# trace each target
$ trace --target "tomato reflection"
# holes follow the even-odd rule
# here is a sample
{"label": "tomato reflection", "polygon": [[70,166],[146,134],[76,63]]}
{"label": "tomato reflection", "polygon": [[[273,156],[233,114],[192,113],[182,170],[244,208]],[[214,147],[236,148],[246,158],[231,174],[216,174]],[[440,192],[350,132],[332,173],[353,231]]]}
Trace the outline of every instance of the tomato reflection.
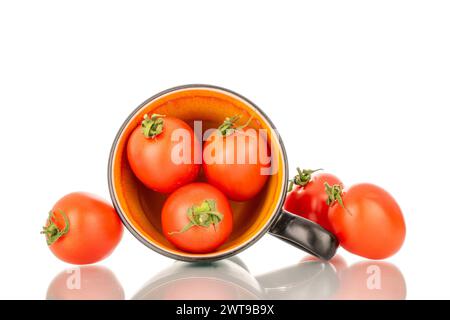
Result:
{"label": "tomato reflection", "polygon": [[405,280],[400,270],[394,265],[388,262],[372,261],[365,261],[354,264],[343,271],[341,277],[341,282],[338,294],[335,298],[338,299],[381,300],[402,300],[406,299],[407,290]]}
{"label": "tomato reflection", "polygon": [[[383,261],[365,260],[349,266],[341,255],[337,255],[329,261],[334,267],[339,278],[339,288],[336,293],[332,298],[338,300],[402,300],[406,299],[407,289],[405,280],[399,268],[391,263]],[[301,260],[301,264],[308,261],[319,261],[317,257],[307,256]]]}
{"label": "tomato reflection", "polygon": [[123,300],[125,297],[124,291],[120,283],[112,271],[102,266],[82,266],[65,270],[60,273],[53,279],[48,288],[46,296],[47,300]]}

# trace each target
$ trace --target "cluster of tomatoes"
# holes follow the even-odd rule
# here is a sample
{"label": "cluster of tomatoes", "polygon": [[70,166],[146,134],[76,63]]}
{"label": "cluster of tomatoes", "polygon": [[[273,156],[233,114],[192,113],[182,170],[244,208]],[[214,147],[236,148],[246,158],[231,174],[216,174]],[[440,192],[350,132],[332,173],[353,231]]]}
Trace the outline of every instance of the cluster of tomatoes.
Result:
{"label": "cluster of tomatoes", "polygon": [[[244,124],[239,125],[240,115],[228,118],[208,136],[203,146],[191,127],[181,119],[163,115],[153,114],[144,118],[131,134],[127,144],[128,161],[135,176],[149,189],[168,195],[161,212],[162,233],[172,244],[181,250],[193,253],[207,253],[215,250],[228,240],[233,228],[233,215],[229,200],[246,201],[256,196],[266,184],[268,176],[262,173],[270,164],[263,164],[258,157],[260,142],[254,143],[254,136],[248,132],[250,119]],[[284,209],[317,223],[337,236],[342,247],[355,254],[372,259],[385,259],[401,249],[405,236],[405,224],[401,210],[392,196],[380,187],[370,184],[358,184],[346,189],[336,176],[316,170],[298,170],[298,174],[291,181],[290,192],[287,196]],[[93,195],[85,193],[73,193],[64,197],[55,204],[42,231],[52,252],[62,260],[75,264],[87,264],[97,262],[110,254],[120,241],[123,231],[122,223],[111,205]],[[180,149],[180,142],[173,137],[181,132],[188,147]],[[195,161],[195,149],[202,150],[202,161]],[[241,162],[228,158],[240,155],[245,159],[255,160]],[[201,166],[204,175],[199,176]]]}
{"label": "cluster of tomatoes", "polygon": [[[223,123],[208,136],[202,148],[202,161],[196,161],[194,150],[199,149],[201,143],[190,126],[180,119],[162,115],[154,114],[150,117],[145,116],[140,127],[135,128],[128,141],[127,152],[129,164],[136,177],[147,187],[157,192],[169,194],[161,213],[161,222],[164,235],[170,242],[183,251],[194,253],[207,253],[215,250],[227,240],[233,229],[233,215],[229,200],[240,201],[249,200],[259,193],[266,183],[268,176],[260,173],[265,166],[257,159],[240,163],[234,159],[229,159],[231,154],[234,158],[240,153],[245,160],[258,153],[258,144],[249,140],[254,137],[248,134],[248,125],[251,120],[242,125],[237,125],[241,117],[237,115],[225,119]],[[188,147],[176,154],[181,142],[173,138],[181,129]],[[207,182],[197,182],[201,165]]]}
{"label": "cluster of tomatoes", "polygon": [[393,197],[383,189],[373,184],[357,184],[345,189],[341,180],[332,174],[326,173],[318,173],[319,170],[303,170],[297,169],[298,174],[291,181],[290,190],[284,206],[285,210],[313,221],[320,225],[337,236],[341,246],[350,252],[371,259],[384,259],[396,253],[401,247],[404,241],[406,231],[405,224],[401,209]]}
{"label": "cluster of tomatoes", "polygon": [[[136,177],[148,188],[154,191],[169,195],[162,209],[161,218],[163,233],[170,242],[183,251],[195,253],[207,253],[215,250],[227,240],[233,230],[233,215],[229,200],[240,201],[249,200],[259,193],[266,183],[268,176],[261,174],[263,168],[268,167],[257,158],[253,161],[229,161],[229,155],[238,155],[238,148],[245,160],[258,153],[259,142],[252,141],[255,137],[247,132],[251,118],[246,123],[238,125],[242,116],[237,115],[226,119],[207,139],[203,146],[203,156],[201,161],[196,161],[194,150],[200,147],[200,141],[188,124],[180,119],[164,115],[154,114],[150,116],[145,115],[140,125],[136,127],[130,136],[127,145],[127,155],[130,166]],[[72,193],[59,200],[52,209],[42,232],[46,237],[48,246],[53,253],[62,260],[74,264],[89,264],[102,260],[110,254],[120,241],[123,231],[123,226],[113,207],[98,197],[87,193]],[[188,145],[180,149],[180,142],[173,137],[181,133]],[[204,157],[211,158],[211,154],[216,161],[203,161]],[[204,177],[199,177],[201,165],[203,169]]]}

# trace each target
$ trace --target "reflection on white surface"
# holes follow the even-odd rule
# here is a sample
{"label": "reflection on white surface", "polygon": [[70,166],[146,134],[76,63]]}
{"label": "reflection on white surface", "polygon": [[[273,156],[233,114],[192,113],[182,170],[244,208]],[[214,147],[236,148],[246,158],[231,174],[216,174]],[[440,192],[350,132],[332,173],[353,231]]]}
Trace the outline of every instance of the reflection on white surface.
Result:
{"label": "reflection on white surface", "polygon": [[260,284],[264,293],[264,299],[277,300],[281,299],[290,300],[299,300],[301,299],[314,300],[318,299],[323,300],[332,298],[338,290],[339,284],[339,280],[336,272],[334,268],[330,263],[321,261],[308,261],[280,269],[257,277],[257,280]]}
{"label": "reflection on white surface", "polygon": [[125,297],[123,288],[112,271],[102,266],[81,266],[68,269],[61,272],[53,279],[48,288],[46,296],[47,300],[123,300]]}
{"label": "reflection on white surface", "polygon": [[[195,263],[175,262],[169,267],[151,278],[132,298],[140,300],[156,299],[163,300],[240,300],[267,299],[271,300],[286,299],[369,299],[400,300],[406,298],[406,282],[400,270],[393,264],[381,261],[362,261],[349,266],[341,256],[336,256],[330,262],[320,261],[313,257],[307,257],[298,263],[256,277],[251,274],[243,261],[236,257],[211,263]],[[82,299],[86,300],[99,299],[111,299],[120,300],[125,298],[123,289],[116,277],[109,269],[99,266],[83,266],[64,270],[53,279],[47,290],[47,299]]]}
{"label": "reflection on white surface", "polygon": [[345,300],[349,299],[372,300],[406,300],[407,290],[406,282],[400,270],[394,265],[390,263],[381,261],[363,261],[354,264],[343,270],[339,273],[340,281],[340,287],[335,299],[341,299]]}
{"label": "reflection on white surface", "polygon": [[210,263],[192,263],[176,262],[171,266],[149,280],[139,292],[132,299],[201,299],[210,300],[219,299],[223,300],[256,299],[385,299],[406,299],[406,283],[402,274],[396,266],[387,262],[365,261],[348,266],[342,257],[338,256],[328,262],[322,261],[309,257],[296,264],[255,277],[249,272],[242,261],[236,258]]}
{"label": "reflection on white surface", "polygon": [[133,299],[144,300],[155,299],[172,300],[170,299],[179,300],[185,299],[196,300],[235,300],[244,299],[251,300],[260,298],[261,291],[258,283],[251,275],[241,260],[235,258],[209,263],[194,263],[176,262],[170,267],[161,272],[148,281],[140,291],[134,295]]}

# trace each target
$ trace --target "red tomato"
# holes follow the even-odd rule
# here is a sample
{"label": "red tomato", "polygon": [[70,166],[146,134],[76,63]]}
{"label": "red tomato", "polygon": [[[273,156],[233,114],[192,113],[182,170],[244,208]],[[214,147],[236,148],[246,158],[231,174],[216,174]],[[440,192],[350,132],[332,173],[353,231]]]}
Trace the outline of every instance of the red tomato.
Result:
{"label": "red tomato", "polygon": [[298,175],[290,182],[295,185],[294,189],[287,195],[284,207],[285,210],[292,213],[303,217],[319,224],[327,230],[332,231],[328,216],[329,207],[327,203],[328,197],[323,184],[327,183],[333,185],[337,184],[342,186],[342,182],[334,175],[327,173],[320,173],[312,175],[316,170],[303,170],[297,169]]}
{"label": "red tomato", "polygon": [[384,259],[396,253],[401,247],[405,239],[406,229],[404,220],[401,209],[392,196],[382,188],[371,184],[357,184],[342,193],[337,187],[330,191],[332,203],[329,212],[329,219],[333,229],[340,242],[340,246],[353,253],[371,259]]}
{"label": "red tomato", "polygon": [[97,262],[107,257],[114,249],[120,241],[123,231],[123,226],[117,214],[112,206],[103,200],[89,193],[77,192],[66,195],[60,199],[54,206],[52,210],[42,233],[46,235],[47,243],[53,254],[63,261],[74,264],[89,264]]}
{"label": "red tomato", "polygon": [[161,218],[163,233],[169,241],[181,250],[194,253],[207,253],[213,251],[223,244],[228,238],[232,230],[232,211],[229,203],[224,194],[214,187],[205,183],[193,183],[180,188],[170,195],[163,206]]}
{"label": "red tomato", "polygon": [[237,201],[246,201],[256,196],[263,188],[268,178],[268,173],[263,171],[268,171],[271,163],[262,163],[262,158],[260,152],[261,146],[267,146],[267,141],[263,141],[256,130],[247,128],[244,126],[236,127],[235,123],[239,120],[240,116],[235,116],[227,119],[215,132],[214,131],[205,143],[203,149],[203,166],[204,172],[209,183],[220,189],[229,199]]}
{"label": "red tomato", "polygon": [[48,287],[46,299],[48,300],[124,300],[125,296],[123,288],[114,274],[107,268],[99,266],[84,266],[66,270],[65,270],[56,276]]}
{"label": "red tomato", "polygon": [[[132,170],[139,180],[149,188],[155,191],[165,193],[169,193],[181,186],[193,181],[197,176],[199,171],[200,165],[195,163],[195,154],[194,150],[199,149],[200,145],[191,127],[180,119],[166,116],[157,115],[153,114],[151,118],[145,117],[141,126],[136,128],[132,133],[128,141],[127,148],[127,152],[128,160]],[[176,135],[182,133],[181,137]]]}

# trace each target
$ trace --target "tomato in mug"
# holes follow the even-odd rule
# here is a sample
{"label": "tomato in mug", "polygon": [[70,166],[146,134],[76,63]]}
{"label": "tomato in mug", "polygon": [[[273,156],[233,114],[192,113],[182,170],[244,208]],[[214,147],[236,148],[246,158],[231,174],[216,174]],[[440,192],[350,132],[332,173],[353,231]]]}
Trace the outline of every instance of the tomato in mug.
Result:
{"label": "tomato in mug", "polygon": [[305,218],[317,223],[332,233],[332,229],[328,217],[329,205],[327,204],[328,196],[324,187],[325,182],[331,185],[343,185],[339,178],[329,173],[315,173],[320,170],[301,170],[297,168],[298,174],[291,180],[290,189],[285,201],[284,208],[287,211]]}
{"label": "tomato in mug", "polygon": [[406,228],[404,218],[401,209],[395,200],[387,191],[375,185],[366,183],[354,185],[345,191],[343,191],[341,186],[337,185],[332,186],[326,185],[327,192],[329,195],[330,208],[329,213],[329,220],[336,236],[338,237],[341,246],[350,252],[371,259],[384,259],[389,257],[396,253],[401,247],[404,241],[406,233]]}
{"label": "tomato in mug", "polygon": [[222,191],[229,199],[237,201],[245,201],[253,198],[262,190],[268,179],[270,163],[270,156],[266,155],[268,160],[267,163],[263,163],[262,158],[263,150],[259,150],[263,147],[267,147],[267,141],[255,130],[247,127],[251,120],[251,117],[246,124],[239,126],[236,124],[241,117],[238,115],[225,119],[223,124],[209,136],[203,147],[203,169],[208,182]]}
{"label": "tomato in mug", "polygon": [[47,244],[55,256],[68,263],[81,265],[95,263],[105,258],[111,254],[120,241],[123,233],[123,226],[121,221],[113,207],[108,203],[102,199],[92,194],[81,192],[76,192],[67,195],[60,199],[54,206],[50,212],[48,219],[41,233],[46,236]]}
{"label": "tomato in mug", "polygon": [[147,187],[155,191],[163,193],[169,193],[181,186],[193,181],[197,176],[199,171],[200,165],[195,163],[195,152],[196,148],[200,148],[200,144],[191,127],[181,119],[160,115],[154,114],[150,117],[145,115],[141,125],[134,130],[129,138],[127,146],[127,154],[129,163],[133,172],[140,181]]}
{"label": "tomato in mug", "polygon": [[226,241],[231,233],[233,220],[231,207],[225,195],[218,189],[206,183],[197,182],[186,185],[178,189],[170,195],[164,204],[162,211],[161,220],[163,233],[168,240],[178,248],[184,251],[194,253],[206,253],[214,251]]}

